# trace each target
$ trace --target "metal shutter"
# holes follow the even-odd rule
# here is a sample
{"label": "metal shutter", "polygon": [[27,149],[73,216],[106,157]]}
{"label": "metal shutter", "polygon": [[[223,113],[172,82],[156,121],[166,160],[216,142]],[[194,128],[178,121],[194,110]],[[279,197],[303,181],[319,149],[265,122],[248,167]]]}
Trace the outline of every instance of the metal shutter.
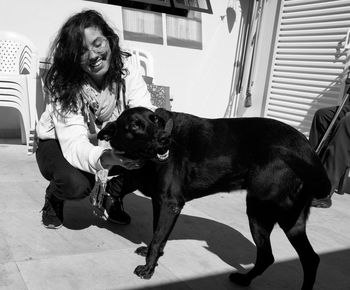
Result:
{"label": "metal shutter", "polygon": [[343,49],[347,31],[350,26],[350,0],[282,0],[279,23],[277,30],[275,47],[267,97],[265,107],[264,116],[278,119],[293,126],[303,133],[308,136],[313,116],[316,110],[320,108],[337,104],[343,95],[344,87],[346,53]]}

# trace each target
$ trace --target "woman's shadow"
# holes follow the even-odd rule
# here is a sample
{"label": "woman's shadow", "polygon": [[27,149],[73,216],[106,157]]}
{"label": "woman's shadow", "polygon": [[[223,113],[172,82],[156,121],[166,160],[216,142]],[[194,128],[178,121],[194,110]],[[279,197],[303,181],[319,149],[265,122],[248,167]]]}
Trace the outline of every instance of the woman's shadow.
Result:
{"label": "woman's shadow", "polygon": [[[240,264],[250,264],[255,262],[255,245],[252,243],[240,233],[229,226],[209,219],[183,214],[181,214],[168,240],[187,240],[185,239],[204,241],[207,243],[206,249],[215,254],[226,263],[230,265],[239,271],[246,271]],[[105,221],[95,215],[91,206],[88,198],[78,202],[68,202],[65,208],[65,219],[64,226],[73,230],[79,230],[93,226],[104,228],[136,244],[148,244],[152,238],[152,204],[150,199],[136,194],[129,194],[125,199],[125,203],[132,218],[132,223],[127,226],[116,225]]]}

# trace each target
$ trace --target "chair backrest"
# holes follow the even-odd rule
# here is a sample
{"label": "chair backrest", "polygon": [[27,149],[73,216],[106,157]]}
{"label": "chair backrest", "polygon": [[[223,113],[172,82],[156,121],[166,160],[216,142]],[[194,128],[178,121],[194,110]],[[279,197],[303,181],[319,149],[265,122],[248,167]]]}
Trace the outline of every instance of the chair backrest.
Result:
{"label": "chair backrest", "polygon": [[37,73],[38,67],[38,61],[37,52],[34,44],[26,37],[20,34],[14,32],[6,31],[0,31],[0,74],[29,74],[34,76],[34,78]]}
{"label": "chair backrest", "polygon": [[134,54],[137,60],[138,64],[138,65],[143,73],[143,75],[149,77],[154,78],[153,59],[152,55],[149,53],[145,51],[138,49],[133,49],[132,52],[133,56]]}

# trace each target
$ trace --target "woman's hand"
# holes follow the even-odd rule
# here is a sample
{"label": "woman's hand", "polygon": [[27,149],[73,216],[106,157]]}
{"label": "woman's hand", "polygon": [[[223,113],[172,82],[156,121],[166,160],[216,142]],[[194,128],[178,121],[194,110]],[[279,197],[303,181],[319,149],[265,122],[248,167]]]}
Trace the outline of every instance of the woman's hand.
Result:
{"label": "woman's hand", "polygon": [[103,152],[100,158],[100,161],[103,168],[108,169],[116,165],[121,166],[129,170],[138,169],[143,166],[143,161],[130,159],[124,156],[124,152],[119,151],[110,149],[108,149]]}

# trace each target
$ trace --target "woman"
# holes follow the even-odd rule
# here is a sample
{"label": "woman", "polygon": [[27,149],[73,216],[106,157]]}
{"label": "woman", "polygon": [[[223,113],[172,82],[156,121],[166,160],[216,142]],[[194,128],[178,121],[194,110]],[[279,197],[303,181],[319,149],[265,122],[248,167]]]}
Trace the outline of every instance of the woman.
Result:
{"label": "woman", "polygon": [[[147,87],[130,54],[120,49],[118,36],[97,11],[88,10],[76,14],[69,18],[60,30],[52,46],[50,55],[53,61],[45,79],[45,88],[50,94],[51,100],[37,125],[38,147],[36,155],[38,165],[42,174],[50,183],[46,190],[45,203],[42,212],[42,221],[45,227],[57,229],[62,226],[64,201],[81,199],[89,195],[95,183],[95,174],[105,169],[109,169],[116,164],[130,170],[139,167],[138,161],[125,159],[122,154],[98,145],[96,136],[98,131],[108,122],[116,119],[124,108],[128,107],[143,106],[153,109]],[[129,215],[124,212],[120,198],[112,198],[106,196],[103,205],[110,221],[122,224],[127,224],[131,221]],[[111,194],[117,197],[123,179],[114,180],[114,185]]]}
{"label": "woman", "polygon": [[[332,188],[329,196],[323,199],[314,199],[311,206],[322,208],[329,208],[332,204],[331,197],[335,192],[341,194],[343,193],[340,187],[343,180],[346,169],[350,167],[349,161],[350,151],[349,140],[350,142],[350,104],[348,101],[342,109],[335,123],[334,128],[331,133],[328,141],[319,154],[322,162],[326,170],[332,185]],[[339,106],[333,106],[331,107],[323,108],[316,111],[315,113],[310,131],[310,135],[309,140],[314,149],[316,149],[332,120]]]}

